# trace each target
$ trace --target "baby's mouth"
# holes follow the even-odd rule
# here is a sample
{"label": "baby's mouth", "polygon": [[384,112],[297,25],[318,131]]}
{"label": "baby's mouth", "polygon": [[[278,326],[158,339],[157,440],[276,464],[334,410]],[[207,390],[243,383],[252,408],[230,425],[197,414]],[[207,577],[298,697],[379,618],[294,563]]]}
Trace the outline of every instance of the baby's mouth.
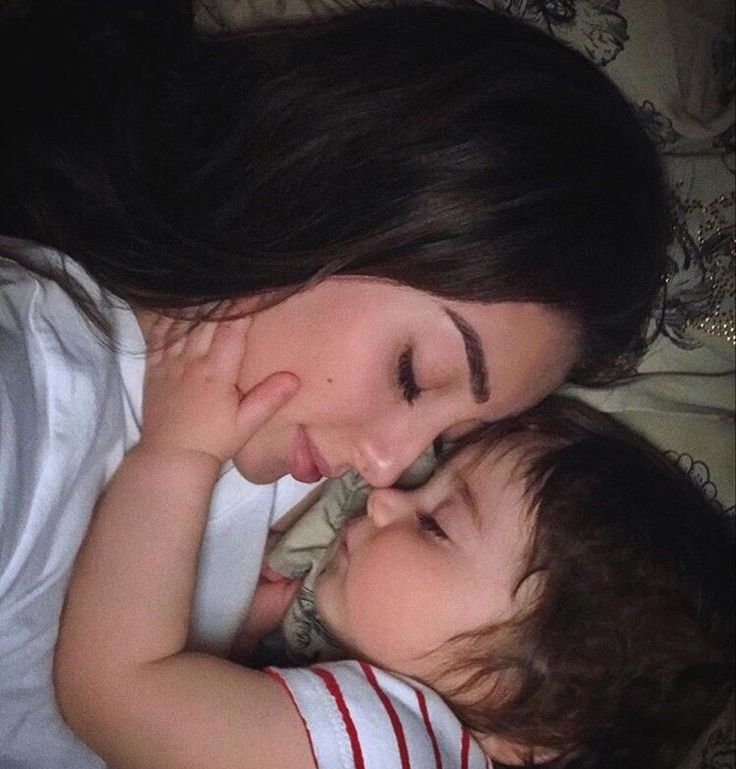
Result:
{"label": "baby's mouth", "polygon": [[320,574],[324,572],[330,566],[340,563],[345,563],[350,560],[351,543],[350,536],[355,521],[362,516],[360,514],[349,520],[343,525],[333,541],[330,545],[326,553],[320,568]]}

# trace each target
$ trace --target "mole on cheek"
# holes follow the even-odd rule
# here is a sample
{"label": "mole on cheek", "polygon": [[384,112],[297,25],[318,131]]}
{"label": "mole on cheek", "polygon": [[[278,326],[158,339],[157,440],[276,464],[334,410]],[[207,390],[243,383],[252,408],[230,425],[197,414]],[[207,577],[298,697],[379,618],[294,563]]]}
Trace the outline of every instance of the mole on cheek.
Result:
{"label": "mole on cheek", "polygon": [[333,383],[333,379],[330,377],[328,377],[326,381],[327,381],[327,383],[331,384]]}

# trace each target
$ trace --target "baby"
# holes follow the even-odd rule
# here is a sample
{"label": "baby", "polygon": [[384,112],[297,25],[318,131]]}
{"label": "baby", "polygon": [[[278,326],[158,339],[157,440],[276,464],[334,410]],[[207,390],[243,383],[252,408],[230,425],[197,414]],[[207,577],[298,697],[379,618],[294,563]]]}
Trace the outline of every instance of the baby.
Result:
{"label": "baby", "polygon": [[[290,576],[306,577],[279,630],[267,636],[259,651],[259,661],[301,664],[357,656],[431,684],[478,737],[489,755],[514,762],[575,755],[579,766],[670,766],[717,711],[732,683],[733,550],[727,521],[707,504],[673,465],[613,420],[575,401],[552,399],[523,416],[486,427],[448,455],[426,485],[412,490],[370,489],[354,472],[328,484],[320,499],[279,539],[270,554],[239,644],[253,647],[252,626],[264,628],[263,616],[280,617],[277,601],[285,599],[284,583]],[[434,464],[427,454],[404,483],[415,484]]]}
{"label": "baby", "polygon": [[[313,603],[332,647],[361,662],[329,662],[306,668],[254,670],[185,649],[195,566],[210,495],[221,463],[258,420],[266,419],[295,388],[286,374],[265,382],[244,399],[233,392],[236,366],[213,368],[207,357],[228,361],[226,324],[216,332],[195,329],[183,345],[154,353],[149,362],[141,443],[128,454],[102,499],[76,567],[63,618],[55,671],[61,711],[78,734],[110,763],[126,767],[240,766],[255,769],[485,767],[489,759],[511,764],[552,762],[553,766],[657,769],[674,766],[730,697],[734,679],[734,552],[731,524],[656,452],[605,417],[572,402],[552,399],[527,414],[478,430],[449,452],[428,482],[413,490],[374,489],[364,511],[349,518],[321,560],[313,578]],[[256,600],[245,634],[262,635],[295,593],[282,588],[279,611]]]}

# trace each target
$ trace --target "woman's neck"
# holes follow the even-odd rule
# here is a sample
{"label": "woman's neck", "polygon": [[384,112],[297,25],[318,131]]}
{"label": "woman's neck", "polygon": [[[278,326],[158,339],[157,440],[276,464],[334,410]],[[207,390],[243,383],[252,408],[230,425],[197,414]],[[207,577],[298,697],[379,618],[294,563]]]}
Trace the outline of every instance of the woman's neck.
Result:
{"label": "woman's neck", "polygon": [[148,341],[151,329],[160,314],[155,311],[136,307],[133,308],[133,313],[140,327],[144,340]]}

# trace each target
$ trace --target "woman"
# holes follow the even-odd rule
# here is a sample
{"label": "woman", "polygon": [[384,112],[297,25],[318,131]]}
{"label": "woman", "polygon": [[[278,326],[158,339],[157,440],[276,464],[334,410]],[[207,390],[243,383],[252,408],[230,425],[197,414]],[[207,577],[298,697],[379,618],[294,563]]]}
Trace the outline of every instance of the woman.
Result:
{"label": "woman", "polygon": [[3,133],[0,143],[0,231],[50,248],[6,239],[0,264],[0,384],[2,539],[0,552],[1,758],[28,765],[94,767],[96,759],[73,740],[57,716],[50,687],[51,652],[68,571],[98,492],[138,433],[145,338],[159,313],[175,314],[186,323],[252,314],[238,386],[245,393],[276,370],[292,371],[302,387],[235,456],[235,471],[224,472],[218,484],[202,559],[193,633],[195,642],[223,648],[243,613],[222,592],[235,579],[252,591],[268,523],[287,508],[296,491],[265,485],[286,474],[308,482],[355,467],[375,486],[390,485],[427,444],[529,407],[567,379],[595,384],[627,373],[643,347],[643,331],[663,270],[667,226],[658,160],[623,99],[594,67],[553,40],[474,6],[389,8],[226,39],[200,39],[192,32],[190,12],[174,1],[160,4],[66,2],[8,4],[2,22]]}

